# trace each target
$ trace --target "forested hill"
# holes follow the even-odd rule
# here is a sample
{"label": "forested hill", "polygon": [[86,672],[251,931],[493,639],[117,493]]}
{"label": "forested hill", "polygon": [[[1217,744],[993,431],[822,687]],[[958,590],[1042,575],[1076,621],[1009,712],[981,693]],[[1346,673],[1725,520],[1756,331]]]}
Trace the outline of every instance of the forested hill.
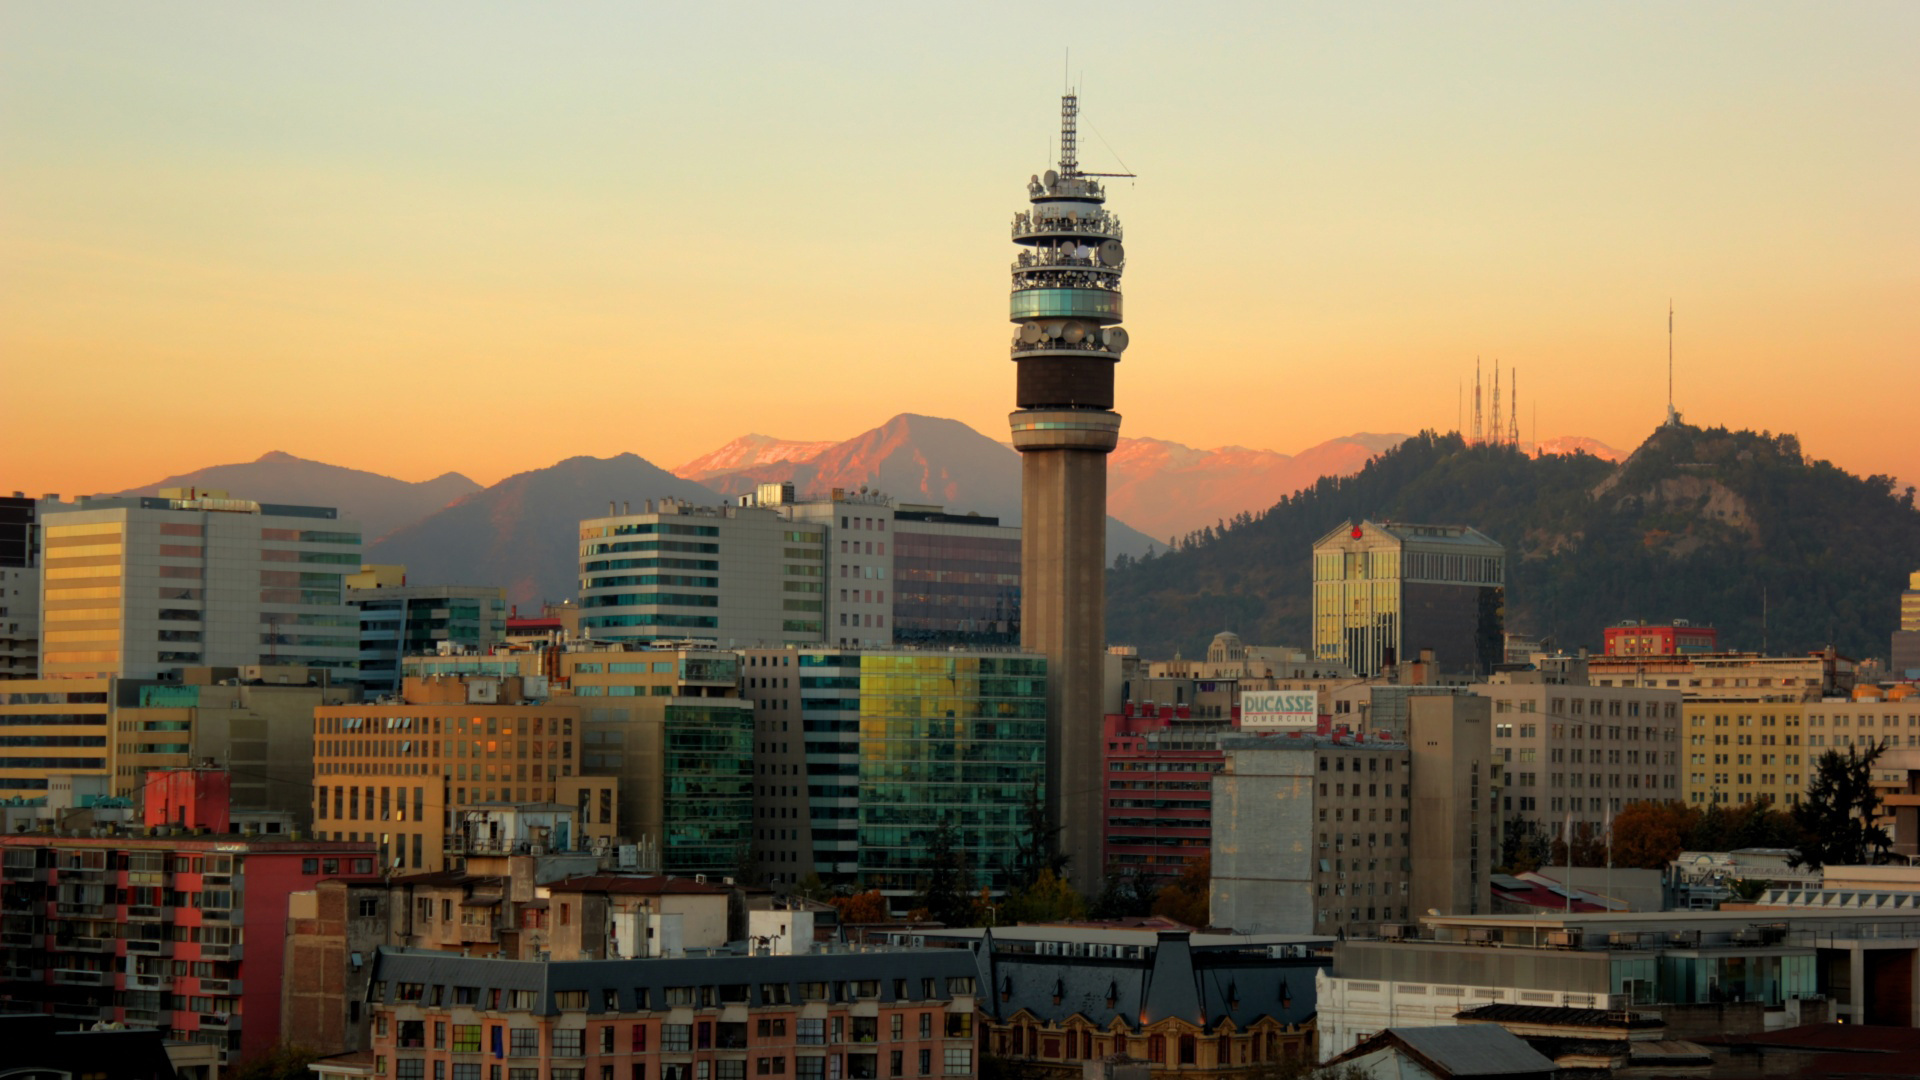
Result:
{"label": "forested hill", "polygon": [[1724,649],[1760,649],[1764,645],[1777,654],[1834,645],[1855,658],[1885,657],[1908,573],[1920,568],[1920,520],[1910,488],[1896,494],[1891,477],[1855,478],[1827,462],[1804,460],[1794,436],[1681,426],[1660,428],[1620,466],[1584,454],[1529,457],[1507,447],[1467,447],[1457,435],[1422,434],[1377,457],[1352,477],[1328,478],[1270,508],[1179,539],[1177,549],[1118,564],[1108,575],[1108,640],[1137,646],[1149,657],[1200,656],[1213,634],[1230,628],[1250,643],[1309,646],[1311,544],[1344,521],[1366,519],[1474,526],[1508,547],[1507,625],[1517,633],[1550,636],[1559,647],[1600,649],[1603,627],[1623,619],[1687,619],[1719,627]]}

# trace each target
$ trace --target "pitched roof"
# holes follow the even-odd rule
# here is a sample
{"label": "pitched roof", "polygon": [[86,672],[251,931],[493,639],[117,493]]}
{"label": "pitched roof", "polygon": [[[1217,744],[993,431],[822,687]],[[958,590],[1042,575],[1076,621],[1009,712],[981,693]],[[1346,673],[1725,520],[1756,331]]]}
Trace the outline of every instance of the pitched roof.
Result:
{"label": "pitched roof", "polygon": [[1486,1023],[1461,1026],[1387,1028],[1327,1063],[1341,1064],[1395,1046],[1418,1058],[1422,1065],[1444,1080],[1479,1077],[1552,1077],[1557,1068],[1554,1062],[1502,1027]]}

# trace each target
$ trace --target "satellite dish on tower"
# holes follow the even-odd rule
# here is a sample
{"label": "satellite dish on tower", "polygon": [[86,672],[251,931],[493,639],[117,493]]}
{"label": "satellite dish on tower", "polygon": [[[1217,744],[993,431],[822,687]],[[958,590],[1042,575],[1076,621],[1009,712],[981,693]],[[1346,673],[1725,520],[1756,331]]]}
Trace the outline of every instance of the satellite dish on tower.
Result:
{"label": "satellite dish on tower", "polygon": [[1070,344],[1077,344],[1086,336],[1084,329],[1079,323],[1069,322],[1064,329],[1064,340]]}
{"label": "satellite dish on tower", "polygon": [[1037,343],[1041,337],[1041,329],[1037,324],[1027,323],[1021,326],[1018,332],[1019,341],[1024,344],[1031,345]]}
{"label": "satellite dish on tower", "polygon": [[1050,191],[1056,186],[1059,178],[1058,174],[1055,170],[1049,169],[1043,174],[1042,179],[1045,187]]}
{"label": "satellite dish on tower", "polygon": [[1124,261],[1124,247],[1118,240],[1107,240],[1100,244],[1098,251],[1101,264],[1114,267],[1120,266]]}
{"label": "satellite dish on tower", "polygon": [[1129,339],[1127,331],[1122,327],[1111,327],[1102,331],[1102,340],[1108,351],[1117,354],[1123,353],[1127,347]]}

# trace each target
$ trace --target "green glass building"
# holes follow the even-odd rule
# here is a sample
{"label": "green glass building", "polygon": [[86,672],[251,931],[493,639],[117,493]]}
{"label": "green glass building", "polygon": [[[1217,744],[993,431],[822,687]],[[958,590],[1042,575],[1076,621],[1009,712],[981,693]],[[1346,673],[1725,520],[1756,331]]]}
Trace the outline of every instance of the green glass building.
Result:
{"label": "green glass building", "polygon": [[753,804],[753,712],[739,699],[676,699],[665,710],[663,758],[664,814],[663,868],[667,873],[686,874],[700,873],[735,874],[746,863],[750,848]]}

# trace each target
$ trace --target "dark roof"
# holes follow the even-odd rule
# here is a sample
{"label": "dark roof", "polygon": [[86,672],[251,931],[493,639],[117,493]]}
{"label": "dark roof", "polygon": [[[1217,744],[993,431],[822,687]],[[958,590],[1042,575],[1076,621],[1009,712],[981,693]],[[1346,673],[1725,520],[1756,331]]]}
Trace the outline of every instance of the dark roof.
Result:
{"label": "dark roof", "polygon": [[546,886],[551,892],[597,892],[646,895],[712,895],[725,894],[728,889],[690,879],[660,876],[639,876],[596,874],[568,878],[553,882]]}
{"label": "dark roof", "polygon": [[1442,1080],[1462,1080],[1475,1077],[1549,1078],[1556,1074],[1556,1064],[1501,1026],[1486,1024],[1464,1026],[1387,1028],[1327,1063],[1342,1064],[1387,1048],[1398,1048],[1416,1058],[1426,1068]]}
{"label": "dark roof", "polygon": [[445,870],[394,876],[390,884],[400,885],[438,887],[464,886],[468,885],[505,887],[507,879],[497,875],[472,875],[461,869],[445,869]]}
{"label": "dark roof", "polygon": [[1813,1024],[1773,1031],[1696,1037],[1692,1041],[1710,1045],[1730,1047],[1759,1047],[1868,1053],[1920,1054],[1920,1029],[1850,1024]]}
{"label": "dark roof", "polygon": [[1193,948],[1186,933],[1162,931],[1143,957],[1008,953],[995,949],[992,934],[984,935],[976,947],[982,971],[981,1009],[1003,1021],[1022,1010],[1055,1025],[1077,1014],[1103,1027],[1117,1015],[1132,1025],[1144,1025],[1175,1016],[1208,1029],[1228,1019],[1243,1030],[1266,1016],[1287,1024],[1303,1023],[1315,1015],[1315,973],[1329,961],[1311,957],[1271,957],[1264,951]]}
{"label": "dark roof", "polygon": [[6,1069],[43,1068],[54,1075],[97,1076],[104,1080],[176,1080],[177,1075],[167,1055],[161,1032],[149,1029],[109,1030],[74,1030],[75,1023],[44,1016],[0,1015],[0,1039],[7,1047]]}
{"label": "dark roof", "polygon": [[1455,1013],[1456,1019],[1483,1022],[1618,1028],[1622,1030],[1658,1028],[1666,1026],[1658,1015],[1611,1011],[1603,1009],[1492,1003]]}
{"label": "dark roof", "polygon": [[[527,991],[537,994],[533,1015],[555,1015],[558,1011],[553,995],[559,991],[586,990],[588,1014],[640,1011],[635,991],[648,990],[650,1009],[664,1009],[667,986],[746,985],[753,1004],[766,1004],[760,997],[765,986],[786,984],[791,1002],[803,1001],[799,983],[878,981],[879,1002],[893,1003],[894,980],[904,979],[910,996],[903,1001],[916,1001],[923,977],[935,980],[936,1000],[949,1000],[948,978],[976,979],[975,959],[965,951],[950,949],[912,949],[774,956],[737,956],[569,961],[525,961],[468,957],[436,951],[382,947],[376,954],[372,983],[385,986],[388,1003],[396,999],[401,983]],[[616,991],[616,1010],[605,1008],[604,991]]]}

